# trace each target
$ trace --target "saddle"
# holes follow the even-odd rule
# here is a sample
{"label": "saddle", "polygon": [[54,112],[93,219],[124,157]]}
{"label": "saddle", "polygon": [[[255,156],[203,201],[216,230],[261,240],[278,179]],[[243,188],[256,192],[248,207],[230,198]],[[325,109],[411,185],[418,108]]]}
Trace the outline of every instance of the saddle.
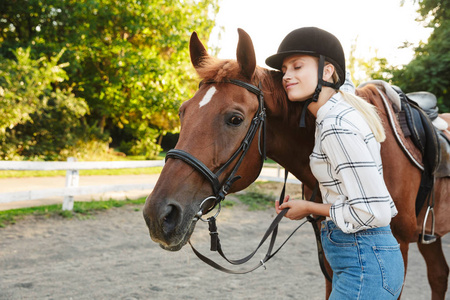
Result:
{"label": "saddle", "polygon": [[[440,146],[438,134],[429,116],[431,114],[435,119],[437,116],[437,111],[436,102],[432,102],[432,97],[415,97],[415,99],[427,100],[421,103],[427,108],[427,111],[423,109],[418,103],[414,101],[397,86],[392,86],[399,96],[401,101],[401,106],[402,110],[398,113],[400,124],[405,136],[410,136],[416,146],[420,151],[423,157],[422,159],[424,164],[424,172],[429,172],[430,175],[434,175],[440,161]],[[408,95],[416,96],[418,93],[412,93]],[[423,96],[423,93],[418,94]]]}
{"label": "saddle", "polygon": [[428,92],[423,91],[419,92],[407,93],[406,96],[419,106],[427,115],[431,121],[437,133],[440,149],[440,153],[441,157],[440,162],[437,166],[434,173],[436,178],[446,177],[450,177],[450,140],[447,134],[448,130],[449,124],[443,119],[439,116],[437,104],[437,99],[435,95]]}
{"label": "saddle", "polygon": [[416,199],[416,215],[418,215],[423,206],[426,201],[431,199],[434,183],[435,173],[440,161],[441,156],[440,145],[438,134],[430,119],[421,107],[398,88],[380,80],[375,80],[363,84],[358,87],[362,87],[368,84],[373,84],[385,94],[389,98],[390,102],[386,103],[382,92],[381,94],[395,134],[398,141],[409,158],[422,172],[422,177],[418,193]]}
{"label": "saddle", "polygon": [[[425,111],[420,107],[418,103],[410,99],[399,87],[393,86],[393,88],[398,94],[400,98],[402,110],[398,114],[402,129],[406,136],[410,136],[416,146],[421,152],[423,159],[424,168],[420,185],[416,200],[416,215],[418,215],[426,200],[432,197],[435,178],[435,173],[441,159],[440,144],[437,131],[432,122]],[[430,101],[425,102],[430,105]],[[426,99],[426,100],[431,100],[430,98]],[[432,113],[435,112],[428,110]],[[431,202],[429,201],[429,207]]]}
{"label": "saddle", "polygon": [[417,104],[427,115],[432,122],[435,128],[439,130],[439,131],[443,131],[447,130],[448,126],[447,122],[440,117],[438,112],[439,110],[437,106],[437,99],[435,95],[429,92],[422,91],[418,92],[407,93],[406,96]]}

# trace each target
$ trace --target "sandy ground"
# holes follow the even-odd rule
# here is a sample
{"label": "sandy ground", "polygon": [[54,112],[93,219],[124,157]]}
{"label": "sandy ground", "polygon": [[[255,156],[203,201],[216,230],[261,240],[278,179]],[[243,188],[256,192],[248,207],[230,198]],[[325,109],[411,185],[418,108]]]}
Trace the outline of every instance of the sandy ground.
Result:
{"label": "sandy ground", "polygon": [[[324,280],[317,262],[315,240],[311,226],[307,224],[290,240],[277,256],[267,263],[267,270],[261,268],[247,275],[233,275],[222,273],[201,262],[187,246],[177,252],[164,251],[150,239],[142,214],[140,206],[128,206],[113,209],[82,219],[42,218],[30,217],[6,228],[0,229],[0,299],[324,299]],[[245,206],[238,205],[231,208],[223,209],[218,219],[218,227],[224,251],[232,258],[240,258],[251,252],[258,243],[274,216],[274,210],[249,212]],[[419,300],[430,299],[430,289],[427,282],[424,262],[419,253],[415,244],[411,244],[410,262],[403,299]],[[220,262],[219,256],[209,252],[209,239],[207,225],[199,222],[191,240],[199,250]],[[280,226],[279,241],[287,236],[298,223],[286,219]],[[444,252],[450,257],[450,240],[444,237]],[[265,255],[265,247],[250,264],[252,266]]]}

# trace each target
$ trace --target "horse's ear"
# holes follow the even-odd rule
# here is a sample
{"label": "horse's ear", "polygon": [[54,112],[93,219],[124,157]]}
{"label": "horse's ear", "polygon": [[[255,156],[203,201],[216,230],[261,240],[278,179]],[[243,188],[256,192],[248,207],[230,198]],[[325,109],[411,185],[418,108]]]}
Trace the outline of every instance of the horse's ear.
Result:
{"label": "horse's ear", "polygon": [[239,40],[237,48],[237,60],[241,68],[241,73],[250,80],[255,72],[256,64],[256,60],[255,53],[252,41],[250,37],[244,30],[239,28],[238,30],[239,36]]}
{"label": "horse's ear", "polygon": [[189,50],[190,48],[190,55],[191,61],[195,69],[196,68],[197,68],[201,62],[203,58],[208,56],[206,49],[198,37],[197,33],[194,31],[191,36],[190,41]]}

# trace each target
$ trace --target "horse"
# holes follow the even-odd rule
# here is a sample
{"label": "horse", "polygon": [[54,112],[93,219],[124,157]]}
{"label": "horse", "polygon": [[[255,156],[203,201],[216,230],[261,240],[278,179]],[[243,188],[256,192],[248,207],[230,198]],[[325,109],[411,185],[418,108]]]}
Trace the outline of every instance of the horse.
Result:
{"label": "horse", "polygon": [[[178,142],[175,147],[176,154],[168,157],[153,191],[146,200],[143,213],[152,240],[166,250],[177,251],[188,242],[199,216],[211,209],[222,185],[222,195],[243,190],[256,180],[262,168],[264,156],[262,149],[265,143],[266,154],[301,181],[310,193],[316,182],[309,166],[309,156],[314,146],[315,119],[310,113],[306,114],[306,128],[299,128],[298,123],[303,107],[303,103],[288,101],[282,85],[282,73],[257,66],[253,44],[249,35],[243,29],[238,29],[239,39],[235,59],[220,59],[210,56],[195,32],[191,35],[190,46],[191,61],[202,82],[194,96],[182,104],[179,110],[181,128]],[[381,147],[385,181],[399,212],[392,220],[391,228],[400,245],[406,272],[409,244],[418,240],[425,212],[425,207],[416,218],[415,201],[421,177],[421,170],[411,162],[394,137],[389,123],[385,108],[381,102],[381,91],[371,84],[357,89],[356,93],[378,107],[386,132],[386,138]],[[450,191],[450,178],[440,178],[435,182],[436,242],[429,244],[418,243],[418,247],[426,262],[433,299],[444,299],[447,288],[449,269],[442,250],[441,237],[449,231],[450,224],[446,219],[448,205],[446,201]],[[261,113],[261,94],[264,94],[265,131],[261,126],[256,128],[252,125]],[[326,279],[326,298],[331,293],[331,284]],[[247,139],[250,129],[256,132],[257,138]],[[245,143],[245,157],[239,152]],[[332,271],[327,264],[328,273]]]}

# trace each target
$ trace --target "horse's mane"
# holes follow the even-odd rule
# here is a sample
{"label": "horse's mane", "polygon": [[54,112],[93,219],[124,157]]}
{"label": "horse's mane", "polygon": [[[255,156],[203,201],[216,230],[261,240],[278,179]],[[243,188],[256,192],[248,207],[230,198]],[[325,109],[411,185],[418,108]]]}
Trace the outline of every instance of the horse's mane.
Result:
{"label": "horse's mane", "polygon": [[[258,86],[260,82],[264,89],[263,91],[265,95],[269,94],[273,97],[269,97],[274,100],[273,106],[280,110],[283,116],[287,116],[292,115],[292,109],[290,108],[292,105],[297,106],[289,101],[285,92],[281,84],[282,77],[282,73],[278,71],[272,71],[258,66],[257,65],[251,81],[252,84]],[[200,78],[205,82],[209,81],[220,82],[230,79],[234,79],[245,80],[244,76],[241,73],[241,67],[236,60],[228,59],[220,59],[212,56],[208,56],[203,58],[196,70]]]}
{"label": "horse's mane", "polygon": [[196,70],[198,74],[203,81],[210,81],[219,82],[226,81],[226,79],[242,79],[243,76],[240,73],[240,67],[237,61],[228,59],[219,59],[212,56],[208,56],[203,58]]}

